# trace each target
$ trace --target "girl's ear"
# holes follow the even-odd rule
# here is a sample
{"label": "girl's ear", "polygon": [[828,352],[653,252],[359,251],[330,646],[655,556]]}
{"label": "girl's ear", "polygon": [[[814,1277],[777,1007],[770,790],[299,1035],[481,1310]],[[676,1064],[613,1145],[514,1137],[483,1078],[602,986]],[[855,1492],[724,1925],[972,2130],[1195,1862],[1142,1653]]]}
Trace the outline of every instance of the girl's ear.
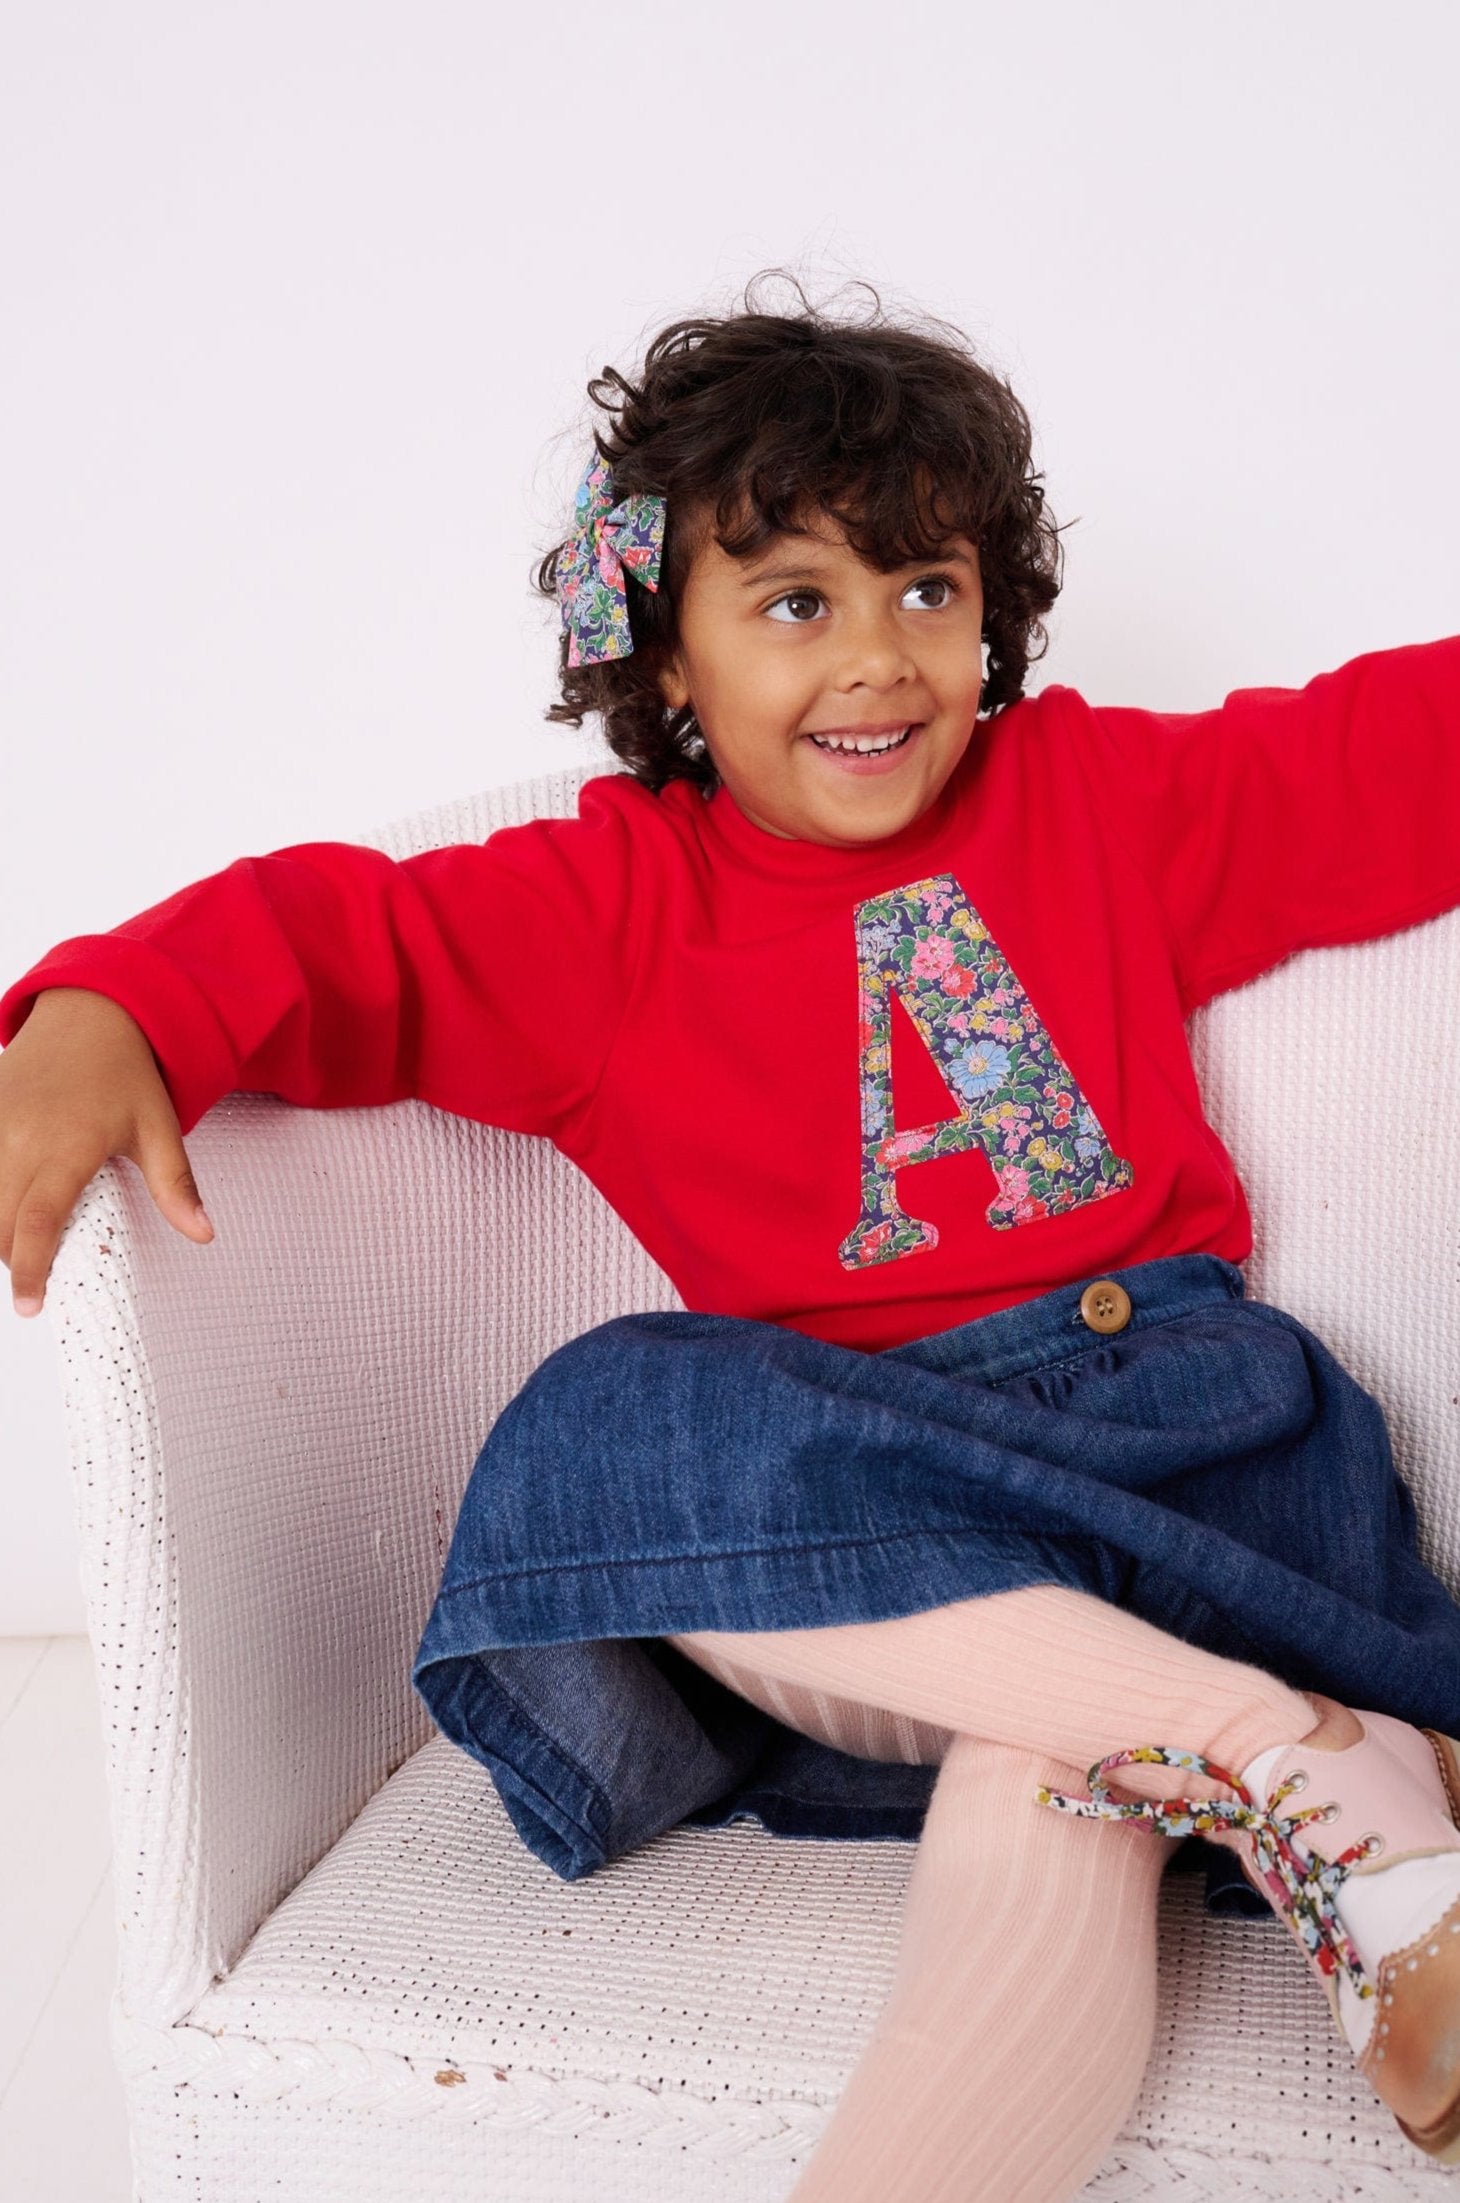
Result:
{"label": "girl's ear", "polygon": [[684,678],[679,658],[676,654],[664,660],[656,676],[661,695],[671,711],[680,711],[690,703],[690,690]]}

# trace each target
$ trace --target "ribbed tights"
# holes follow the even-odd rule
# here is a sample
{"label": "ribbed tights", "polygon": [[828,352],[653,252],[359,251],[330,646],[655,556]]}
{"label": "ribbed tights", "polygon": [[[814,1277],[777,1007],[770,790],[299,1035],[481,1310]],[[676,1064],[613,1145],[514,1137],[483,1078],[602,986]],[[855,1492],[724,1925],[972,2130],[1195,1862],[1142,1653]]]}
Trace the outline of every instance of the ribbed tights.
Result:
{"label": "ribbed tights", "polygon": [[[1266,1747],[1305,1738],[1318,1724],[1313,1701],[1261,1669],[1205,1653],[1095,1596],[1044,1584],[881,1621],[767,1633],[703,1632],[669,1638],[688,1657],[790,1727],[857,1756],[940,1766],[911,1868],[892,1988],[814,2154],[787,2203],[1067,2203],[1096,2171],[1137,2098],[1155,2029],[1157,1901],[1162,1871],[1177,1843],[1143,1827],[1067,1816],[1034,1802],[1037,1784],[1088,1795],[1085,1771],[1104,1755],[1141,1743],[1184,1745],[1237,1772]],[[1173,1795],[1172,1769],[1119,1769],[1117,1795]],[[1182,1773],[1182,1794],[1218,1794],[1213,1785]]]}

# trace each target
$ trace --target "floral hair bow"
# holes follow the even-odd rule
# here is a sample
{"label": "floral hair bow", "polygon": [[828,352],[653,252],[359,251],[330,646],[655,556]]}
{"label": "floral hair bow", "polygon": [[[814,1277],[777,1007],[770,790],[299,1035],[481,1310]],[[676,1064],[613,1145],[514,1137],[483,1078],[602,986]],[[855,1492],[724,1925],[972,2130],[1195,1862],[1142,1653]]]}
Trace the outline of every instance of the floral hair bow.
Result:
{"label": "floral hair bow", "polygon": [[595,449],[576,494],[574,530],[557,563],[556,580],[570,667],[621,658],[633,652],[623,571],[625,567],[649,591],[658,590],[665,524],[665,501],[659,494],[639,492],[616,503],[610,468]]}

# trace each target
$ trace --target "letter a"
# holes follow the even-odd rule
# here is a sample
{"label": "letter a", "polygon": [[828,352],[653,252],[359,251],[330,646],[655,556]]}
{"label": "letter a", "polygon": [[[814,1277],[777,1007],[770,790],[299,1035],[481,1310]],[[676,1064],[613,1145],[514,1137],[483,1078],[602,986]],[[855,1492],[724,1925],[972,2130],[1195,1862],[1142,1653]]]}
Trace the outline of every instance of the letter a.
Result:
{"label": "letter a", "polygon": [[[996,1175],[996,1192],[984,1215],[995,1229],[1012,1229],[1118,1192],[1134,1183],[1131,1163],[1116,1154],[1021,985],[952,873],[906,885],[858,905],[855,914],[860,1006],[861,1215],[838,1249],[841,1266],[852,1269],[897,1259],[937,1245],[937,1227],[908,1215],[898,1203],[896,1172],[905,1166],[981,1145]],[[958,1107],[957,1118],[896,1133],[891,1082],[891,993],[897,992]]]}

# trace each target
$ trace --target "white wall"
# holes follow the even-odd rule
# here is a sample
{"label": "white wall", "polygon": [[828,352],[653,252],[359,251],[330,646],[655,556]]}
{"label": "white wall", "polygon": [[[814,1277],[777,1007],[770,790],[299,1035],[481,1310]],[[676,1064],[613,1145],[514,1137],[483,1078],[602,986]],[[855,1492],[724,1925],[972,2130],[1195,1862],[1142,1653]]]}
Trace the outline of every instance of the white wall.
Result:
{"label": "white wall", "polygon": [[[508,12],[470,0],[250,0],[250,5],[49,4],[11,12],[0,92],[0,449],[0,985],[62,936],[104,928],[240,854],[357,832],[431,802],[604,755],[590,736],[547,728],[553,622],[525,585],[586,452],[584,380],[682,312],[724,307],[758,266],[789,261],[823,289],[851,274],[963,325],[1008,370],[1036,417],[1055,512],[1069,519],[1067,584],[1043,673],[1100,700],[1194,709],[1248,683],[1296,683],[1360,651],[1460,629],[1460,428],[1457,417],[1460,16],[1446,3],[1207,5],[743,0],[722,8],[577,0]],[[0,1278],[0,1633],[82,1627],[50,1314],[20,1322]]]}

